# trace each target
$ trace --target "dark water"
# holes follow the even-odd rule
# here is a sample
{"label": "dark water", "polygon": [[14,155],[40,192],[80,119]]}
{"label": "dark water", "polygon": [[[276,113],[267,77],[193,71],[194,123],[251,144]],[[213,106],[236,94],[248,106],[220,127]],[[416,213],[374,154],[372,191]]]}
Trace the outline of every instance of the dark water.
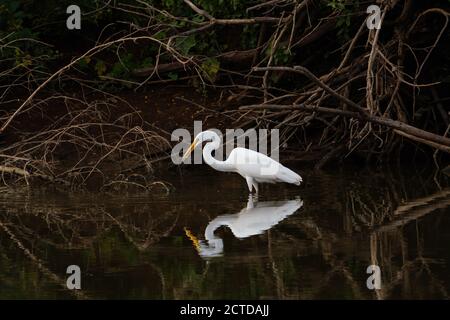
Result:
{"label": "dark water", "polygon": [[[168,196],[161,187],[147,193],[134,190],[98,194],[52,189],[0,189],[0,298],[62,298],[213,299],[227,298],[238,299],[385,299],[400,298],[427,299],[431,298],[448,299],[450,287],[450,190],[446,186],[448,181],[441,177],[439,186],[431,175],[409,168],[404,170],[351,168],[317,173],[307,170],[299,170],[307,182],[299,188],[283,185],[264,186],[258,199],[249,199],[245,181],[237,175],[217,173],[205,167],[183,168],[182,176],[175,170],[165,178],[174,187]],[[68,290],[66,285],[68,265],[78,265],[81,270],[81,290]],[[369,265],[379,265],[381,273],[381,290],[368,290],[366,283],[369,274],[365,272]]]}

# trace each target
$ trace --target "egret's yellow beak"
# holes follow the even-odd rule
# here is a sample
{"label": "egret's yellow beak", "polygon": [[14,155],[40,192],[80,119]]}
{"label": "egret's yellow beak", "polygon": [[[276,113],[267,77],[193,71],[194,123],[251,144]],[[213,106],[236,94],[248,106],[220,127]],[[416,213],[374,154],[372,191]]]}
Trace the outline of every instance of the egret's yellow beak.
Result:
{"label": "egret's yellow beak", "polygon": [[196,147],[198,145],[199,141],[198,139],[194,139],[193,143],[190,145],[188,149],[185,153],[182,158],[182,162],[183,161],[187,158],[189,157],[189,156]]}
{"label": "egret's yellow beak", "polygon": [[199,253],[200,251],[200,243],[198,239],[186,228],[184,228],[185,233],[188,238],[192,241],[195,248]]}

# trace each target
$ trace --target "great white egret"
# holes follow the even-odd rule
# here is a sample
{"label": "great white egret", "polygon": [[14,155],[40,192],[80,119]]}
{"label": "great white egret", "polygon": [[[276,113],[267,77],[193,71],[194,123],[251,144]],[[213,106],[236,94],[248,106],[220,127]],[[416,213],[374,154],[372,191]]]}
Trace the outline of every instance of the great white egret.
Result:
{"label": "great white egret", "polygon": [[243,239],[255,235],[260,234],[276,225],[283,220],[294,213],[303,206],[303,202],[299,199],[287,201],[265,202],[258,202],[254,205],[252,196],[250,195],[247,203],[247,207],[235,214],[221,215],[210,221],[205,230],[204,235],[206,241],[198,240],[189,230],[185,229],[186,235],[190,238],[201,257],[205,258],[221,256],[223,252],[223,240],[214,234],[215,230],[222,226],[228,226],[236,238]]}
{"label": "great white egret", "polygon": [[191,154],[193,150],[203,142],[207,142],[203,149],[203,158],[207,164],[216,170],[227,172],[236,172],[246,179],[249,190],[251,194],[253,187],[258,194],[258,183],[270,183],[283,182],[298,185],[302,182],[302,178],[298,174],[287,168],[278,162],[263,154],[249,149],[239,147],[232,150],[228,158],[224,161],[217,160],[212,156],[212,152],[220,147],[220,137],[214,131],[208,130],[198,134],[183,156],[182,162]]}

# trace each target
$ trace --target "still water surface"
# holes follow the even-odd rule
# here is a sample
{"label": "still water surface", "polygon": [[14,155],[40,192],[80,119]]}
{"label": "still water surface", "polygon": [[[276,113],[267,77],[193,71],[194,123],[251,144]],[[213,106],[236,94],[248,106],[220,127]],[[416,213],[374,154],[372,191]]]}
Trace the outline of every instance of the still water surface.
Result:
{"label": "still water surface", "polygon": [[[300,187],[285,185],[264,185],[258,198],[248,197],[246,182],[238,175],[219,173],[202,166],[183,168],[182,174],[169,171],[165,179],[172,184],[171,192],[166,194],[163,188],[151,192],[129,191],[106,193],[73,192],[53,189],[0,189],[0,299],[35,298],[64,299],[68,298],[183,299],[375,299],[410,298],[414,299],[449,298],[450,282],[450,190],[444,177],[437,186],[432,176],[413,169],[385,169],[349,168],[317,173],[307,170],[299,170],[306,183]],[[78,264],[82,273],[82,291],[68,290],[66,286],[66,267]],[[378,265],[381,269],[381,290],[369,290],[366,285],[368,265]]]}

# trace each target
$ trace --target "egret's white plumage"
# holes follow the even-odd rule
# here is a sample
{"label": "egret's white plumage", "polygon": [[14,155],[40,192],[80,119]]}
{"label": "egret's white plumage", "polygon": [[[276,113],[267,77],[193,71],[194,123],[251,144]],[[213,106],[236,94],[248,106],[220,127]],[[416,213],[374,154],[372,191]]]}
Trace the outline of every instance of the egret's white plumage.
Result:
{"label": "egret's white plumage", "polygon": [[270,183],[283,182],[298,185],[302,182],[302,178],[298,174],[287,168],[273,159],[261,153],[248,149],[239,147],[232,150],[228,158],[224,161],[219,161],[212,156],[212,152],[220,147],[220,137],[213,131],[208,130],[198,134],[189,148],[183,156],[183,160],[187,158],[194,149],[203,142],[208,142],[203,149],[203,157],[206,163],[218,171],[231,172],[236,172],[246,179],[249,190],[251,193],[253,188],[258,192],[258,183]]}

